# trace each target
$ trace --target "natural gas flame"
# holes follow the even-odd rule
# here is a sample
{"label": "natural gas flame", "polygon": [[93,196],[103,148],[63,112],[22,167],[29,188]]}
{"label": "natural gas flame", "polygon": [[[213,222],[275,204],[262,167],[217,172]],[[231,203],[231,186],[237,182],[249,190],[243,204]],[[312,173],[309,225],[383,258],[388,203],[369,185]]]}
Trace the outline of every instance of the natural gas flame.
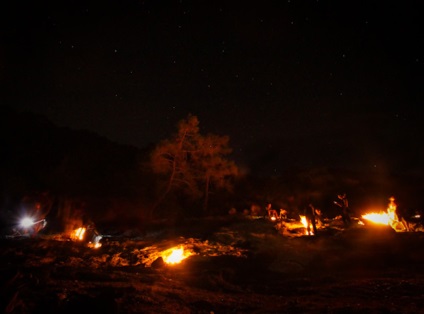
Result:
{"label": "natural gas flame", "polygon": [[165,263],[170,264],[177,264],[181,262],[183,260],[191,255],[192,255],[192,253],[185,251],[183,246],[178,247],[172,248],[167,250],[162,253],[162,257]]}
{"label": "natural gas flame", "polygon": [[96,249],[101,247],[102,245],[101,243],[97,242],[90,242],[88,245],[88,247]]}
{"label": "natural gas flame", "polygon": [[304,227],[307,228],[307,223],[306,216],[302,215],[299,215],[300,217],[301,222]]}
{"label": "natural gas flame", "polygon": [[[87,236],[87,229],[88,228],[82,227],[79,228],[74,230],[73,230],[70,235],[70,239],[74,241],[84,241],[86,237],[90,237],[90,231]],[[87,244],[88,247],[96,249],[97,248],[101,247],[102,245],[100,242],[103,237],[102,235],[96,235],[91,238],[87,238],[87,241],[90,240]]]}
{"label": "natural gas flame", "polygon": [[70,238],[73,240],[78,240],[82,241],[84,238],[85,233],[87,228],[81,227],[77,229],[76,229],[71,233]]}
{"label": "natural gas flame", "polygon": [[362,215],[362,218],[376,224],[384,225],[389,226],[398,232],[399,231],[408,231],[408,227],[407,227],[406,223],[400,221],[396,213],[395,208],[389,206],[386,212],[382,211],[378,213],[377,212],[373,212],[366,214]]}
{"label": "natural gas flame", "polygon": [[[305,215],[299,215],[301,222],[305,229],[305,235],[313,235],[312,225],[311,227],[310,223],[308,226],[308,221]],[[309,226],[309,231],[308,229]]]}
{"label": "natural gas flame", "polygon": [[362,218],[377,224],[390,225],[393,220],[389,215],[388,213],[382,212],[378,213],[372,212],[374,213],[370,213],[363,215],[362,214]]}

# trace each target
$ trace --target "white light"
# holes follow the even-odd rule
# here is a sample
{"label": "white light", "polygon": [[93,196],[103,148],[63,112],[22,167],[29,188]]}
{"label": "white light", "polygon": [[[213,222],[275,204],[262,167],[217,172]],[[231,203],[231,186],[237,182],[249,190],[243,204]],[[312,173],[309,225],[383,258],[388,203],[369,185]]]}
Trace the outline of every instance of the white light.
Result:
{"label": "white light", "polygon": [[35,224],[34,223],[34,222],[32,218],[26,217],[22,219],[20,223],[23,228],[27,228]]}

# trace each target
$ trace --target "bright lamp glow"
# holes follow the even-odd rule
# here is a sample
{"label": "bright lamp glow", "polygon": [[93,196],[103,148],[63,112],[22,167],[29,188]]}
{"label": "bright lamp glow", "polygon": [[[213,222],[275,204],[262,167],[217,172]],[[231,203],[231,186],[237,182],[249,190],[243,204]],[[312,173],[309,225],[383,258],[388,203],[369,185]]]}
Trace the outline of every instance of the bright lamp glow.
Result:
{"label": "bright lamp glow", "polygon": [[22,219],[20,224],[23,228],[27,228],[33,225],[34,225],[34,221],[33,219],[29,217],[26,217]]}

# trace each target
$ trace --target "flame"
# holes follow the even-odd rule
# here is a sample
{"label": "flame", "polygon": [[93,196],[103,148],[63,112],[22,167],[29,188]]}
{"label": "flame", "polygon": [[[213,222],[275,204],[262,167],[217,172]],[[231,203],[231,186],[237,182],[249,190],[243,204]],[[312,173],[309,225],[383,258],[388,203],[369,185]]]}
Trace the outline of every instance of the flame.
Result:
{"label": "flame", "polygon": [[395,230],[396,231],[407,231],[407,226],[402,223],[399,219],[396,213],[396,208],[397,207],[390,203],[386,211],[387,212],[381,211],[378,214],[377,212],[373,212],[366,214],[362,215],[362,218],[374,223],[389,226]]}
{"label": "flame", "polygon": [[97,242],[90,242],[88,245],[88,247],[95,249],[99,248],[103,245],[101,243]]}
{"label": "flame", "polygon": [[389,215],[388,213],[383,212],[377,213],[374,212],[370,213],[362,215],[362,218],[377,224],[390,225],[392,221],[392,219]]}
{"label": "flame", "polygon": [[100,242],[103,237],[100,235],[98,235],[94,237],[93,241],[88,243],[88,247],[96,249],[101,247],[103,245]]}
{"label": "flame", "polygon": [[301,222],[305,229],[305,235],[313,235],[312,224],[308,224],[308,221],[305,215],[299,215]]}
{"label": "flame", "polygon": [[179,247],[172,248],[167,250],[162,253],[162,257],[165,263],[170,264],[177,264],[181,262],[183,260],[191,255],[192,255],[192,253],[185,251],[183,246],[179,246]]}
{"label": "flame", "polygon": [[307,227],[307,223],[306,216],[302,215],[299,215],[300,217],[301,222],[306,229]]}
{"label": "flame", "polygon": [[71,233],[70,238],[73,240],[78,240],[82,241],[84,238],[85,233],[87,228],[81,227],[77,229],[76,229]]}
{"label": "flame", "polygon": [[[83,241],[86,236],[86,234],[87,228],[83,227],[80,227],[80,228],[73,230],[70,235],[70,239],[74,241]],[[96,249],[101,247],[102,245],[100,242],[100,240],[104,237],[101,235],[97,235],[93,237],[91,241],[87,243],[87,245],[88,247]]]}

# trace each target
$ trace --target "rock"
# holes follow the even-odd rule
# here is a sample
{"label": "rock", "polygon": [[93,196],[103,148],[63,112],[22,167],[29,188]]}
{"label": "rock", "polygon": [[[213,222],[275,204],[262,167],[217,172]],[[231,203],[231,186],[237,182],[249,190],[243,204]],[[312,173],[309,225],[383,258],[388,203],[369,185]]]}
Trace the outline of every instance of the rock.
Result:
{"label": "rock", "polygon": [[165,265],[164,261],[162,257],[158,257],[155,261],[152,262],[151,267],[154,268],[163,268]]}

